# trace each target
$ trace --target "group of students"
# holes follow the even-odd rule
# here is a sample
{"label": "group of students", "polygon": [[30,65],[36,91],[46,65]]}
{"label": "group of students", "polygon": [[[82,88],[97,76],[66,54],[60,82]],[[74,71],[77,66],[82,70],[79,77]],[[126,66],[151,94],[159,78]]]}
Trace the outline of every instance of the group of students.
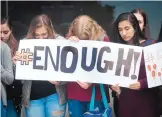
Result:
{"label": "group of students", "polygon": [[[16,66],[16,61],[20,59],[20,55],[17,51],[18,43],[12,33],[12,28],[9,19],[3,18],[1,20],[1,116],[4,117],[64,117],[66,112],[66,107],[68,103],[68,111],[70,117],[83,117],[83,114],[89,110],[90,101],[92,92],[92,87],[96,86],[95,106],[102,110],[104,109],[100,90],[99,85],[79,81],[75,82],[44,81],[31,81],[27,80],[23,81],[14,80],[14,74]],[[145,12],[140,9],[136,9],[131,12],[123,13],[118,16],[114,23],[113,34],[113,38],[111,39],[107,36],[106,32],[95,20],[90,17],[86,15],[81,15],[75,18],[72,22],[70,26],[67,34],[65,38],[75,41],[82,40],[86,40],[103,41],[108,42],[112,39],[112,42],[130,45],[141,46],[146,46],[155,43],[155,40],[150,39],[149,32],[147,17]],[[142,60],[140,68],[139,77],[137,82],[132,84],[127,88],[119,87],[118,84],[112,86],[104,85],[106,93],[108,94],[109,88],[113,90],[114,100],[114,106],[116,117],[160,117],[160,113],[162,113],[162,109],[158,108],[160,107],[159,102],[160,104],[159,92],[162,92],[159,87],[153,88],[148,88],[145,70],[144,60],[142,56]],[[42,14],[34,17],[31,22],[25,39],[60,39],[61,36],[56,32],[52,23],[52,22],[48,16],[44,14]],[[109,95],[107,95],[107,98],[109,101]]]}

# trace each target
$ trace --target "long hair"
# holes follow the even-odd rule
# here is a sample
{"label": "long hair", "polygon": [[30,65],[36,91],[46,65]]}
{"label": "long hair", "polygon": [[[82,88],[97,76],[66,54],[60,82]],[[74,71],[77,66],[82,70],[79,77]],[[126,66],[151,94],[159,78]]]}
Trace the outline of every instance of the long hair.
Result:
{"label": "long hair", "polygon": [[139,45],[139,41],[143,39],[146,39],[142,32],[141,31],[137,20],[135,16],[131,13],[130,13],[126,12],[128,13],[123,13],[119,15],[114,23],[113,34],[113,38],[114,42],[125,44],[127,43],[122,39],[122,37],[120,35],[119,31],[118,26],[121,21],[128,20],[131,24],[135,31],[135,33],[133,37],[133,44],[135,45]]}
{"label": "long hair", "polygon": [[76,17],[71,24],[69,28],[68,35],[67,33],[68,37],[73,36],[75,36],[82,40],[100,40],[101,36],[105,35],[106,33],[102,27],[94,20],[90,17],[86,15],[83,15]]}
{"label": "long hair", "polygon": [[138,13],[142,15],[144,20],[144,27],[142,31],[146,38],[149,39],[150,39],[150,32],[148,20],[147,14],[144,12],[145,11],[139,8],[137,8],[133,10],[132,9],[131,13]]}
{"label": "long hair", "polygon": [[48,39],[54,39],[56,36],[56,34],[51,20],[47,15],[43,14],[39,15],[38,15],[33,18],[29,27],[29,28],[26,38],[29,39],[35,39],[35,31],[37,28],[44,27],[47,29],[49,37],[48,35]]}
{"label": "long hair", "polygon": [[162,42],[162,21],[161,23],[161,27],[159,35],[157,42]]}
{"label": "long hair", "polygon": [[[7,42],[6,42],[10,48],[11,49],[11,53],[12,57],[14,56],[17,49],[18,43],[14,36],[12,32],[11,33]],[[12,24],[10,20],[8,19],[10,18],[4,17],[2,18],[1,19],[1,26],[3,24],[7,24],[7,25],[11,31],[12,29]]]}

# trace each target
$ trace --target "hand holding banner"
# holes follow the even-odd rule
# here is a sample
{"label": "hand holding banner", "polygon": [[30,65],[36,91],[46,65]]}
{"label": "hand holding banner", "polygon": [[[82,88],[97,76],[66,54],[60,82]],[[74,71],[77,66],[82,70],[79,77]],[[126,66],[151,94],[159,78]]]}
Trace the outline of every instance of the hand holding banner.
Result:
{"label": "hand holding banner", "polygon": [[79,80],[79,81],[92,83],[115,84],[119,84],[120,86],[127,87],[132,83],[136,82],[138,79],[139,70],[140,66],[142,51],[142,47],[139,47],[119,44],[108,42],[89,41],[84,41],[74,42],[67,40],[55,40],[51,39],[45,40],[39,40],[32,39],[28,40],[20,40],[19,51],[21,55],[21,59],[17,62],[16,75],[16,79],[32,80],[67,81],[75,81]]}

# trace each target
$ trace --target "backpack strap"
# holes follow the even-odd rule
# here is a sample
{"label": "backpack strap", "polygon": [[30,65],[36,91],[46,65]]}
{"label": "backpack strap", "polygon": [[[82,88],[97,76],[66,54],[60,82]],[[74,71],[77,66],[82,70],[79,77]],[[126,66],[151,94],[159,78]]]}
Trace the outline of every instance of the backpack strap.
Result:
{"label": "backpack strap", "polygon": [[[103,84],[99,84],[100,86],[100,88],[102,99],[105,109],[110,107],[109,106],[109,105],[107,100],[105,91],[104,86]],[[95,94],[96,90],[94,85],[92,88],[92,94],[91,98],[90,103],[89,111],[93,111],[95,102]]]}

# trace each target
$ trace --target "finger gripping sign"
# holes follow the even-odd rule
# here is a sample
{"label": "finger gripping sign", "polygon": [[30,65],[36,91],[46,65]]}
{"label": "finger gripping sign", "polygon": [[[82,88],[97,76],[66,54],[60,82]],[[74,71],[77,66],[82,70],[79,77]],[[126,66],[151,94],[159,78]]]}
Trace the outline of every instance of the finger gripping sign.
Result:
{"label": "finger gripping sign", "polygon": [[29,40],[21,40],[18,51],[19,51],[21,57],[17,62],[16,67],[16,79],[30,80],[63,81],[75,81],[79,80],[80,81],[93,83],[114,84],[119,84],[120,86],[127,87],[132,83],[136,82],[138,79],[139,70],[140,66],[142,51],[142,47],[140,47],[118,44],[109,42],[91,41],[83,41],[75,42],[63,39],[59,40],[50,39],[46,40],[41,39],[39,40],[31,39]]}

